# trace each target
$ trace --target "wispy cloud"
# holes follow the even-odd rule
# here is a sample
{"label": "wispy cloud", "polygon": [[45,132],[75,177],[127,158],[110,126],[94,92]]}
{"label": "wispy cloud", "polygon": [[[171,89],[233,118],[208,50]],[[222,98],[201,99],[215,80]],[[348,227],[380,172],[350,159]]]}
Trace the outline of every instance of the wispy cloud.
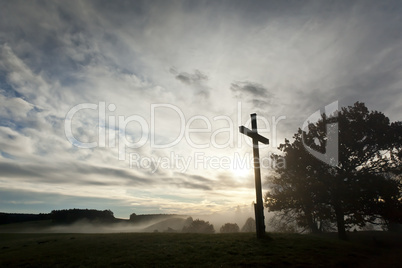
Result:
{"label": "wispy cloud", "polygon": [[260,84],[251,82],[233,82],[230,88],[234,95],[239,99],[243,101],[247,101],[252,103],[256,107],[261,108],[265,108],[274,101],[272,100],[273,94],[269,90],[265,88]]}
{"label": "wispy cloud", "polygon": [[170,72],[174,75],[176,79],[180,81],[186,85],[191,86],[195,89],[195,94],[201,97],[208,98],[210,94],[209,93],[210,87],[209,89],[207,85],[206,84],[208,80],[208,76],[198,70],[195,70],[193,74],[184,72],[179,72],[174,68],[170,68]]}

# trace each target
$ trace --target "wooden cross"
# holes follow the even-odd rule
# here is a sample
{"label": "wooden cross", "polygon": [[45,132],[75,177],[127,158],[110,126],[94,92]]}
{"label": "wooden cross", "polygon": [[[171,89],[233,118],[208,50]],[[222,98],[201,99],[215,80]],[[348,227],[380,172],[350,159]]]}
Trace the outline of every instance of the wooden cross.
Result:
{"label": "wooden cross", "polygon": [[258,141],[265,144],[269,144],[269,139],[262,136],[257,132],[257,124],[256,113],[250,115],[251,119],[252,130],[240,125],[239,129],[240,133],[244,134],[252,138],[253,142],[253,147],[254,169],[255,178],[256,196],[256,203],[254,206],[255,212],[256,228],[257,238],[263,238],[265,235],[265,229],[264,216],[262,195],[261,178],[260,167],[259,154]]}

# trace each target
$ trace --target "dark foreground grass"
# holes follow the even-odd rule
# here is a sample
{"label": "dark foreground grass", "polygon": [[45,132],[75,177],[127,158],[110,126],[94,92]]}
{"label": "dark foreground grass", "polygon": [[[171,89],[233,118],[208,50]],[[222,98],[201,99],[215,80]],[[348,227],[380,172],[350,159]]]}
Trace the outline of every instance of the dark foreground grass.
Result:
{"label": "dark foreground grass", "polygon": [[89,234],[0,234],[0,267],[7,267],[118,267],[271,267],[401,267],[402,254],[401,235],[397,236],[379,232],[378,233],[353,234],[350,242],[339,241],[333,235],[321,236],[290,234],[270,234],[272,239],[257,240],[254,234],[249,233],[205,235],[201,234],[141,233]]}

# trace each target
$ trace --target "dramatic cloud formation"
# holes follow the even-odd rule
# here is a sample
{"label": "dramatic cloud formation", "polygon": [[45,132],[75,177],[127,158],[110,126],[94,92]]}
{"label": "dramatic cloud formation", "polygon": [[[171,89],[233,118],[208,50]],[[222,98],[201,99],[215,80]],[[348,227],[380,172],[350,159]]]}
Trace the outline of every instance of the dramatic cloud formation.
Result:
{"label": "dramatic cloud formation", "polygon": [[251,113],[258,112],[260,133],[270,139],[270,145],[261,147],[261,156],[265,161],[263,177],[270,173],[269,155],[286,138],[291,138],[294,133],[313,112],[337,100],[341,106],[350,105],[357,101],[365,102],[369,109],[382,111],[393,121],[400,120],[402,97],[402,65],[400,53],[402,49],[402,4],[398,1],[120,1],[17,1],[0,2],[0,212],[42,212],[73,207],[103,209],[111,209],[119,217],[128,217],[130,213],[168,213],[197,214],[233,210],[239,205],[248,208],[254,199],[252,164],[252,151],[249,138],[238,133],[238,125],[248,125]]}

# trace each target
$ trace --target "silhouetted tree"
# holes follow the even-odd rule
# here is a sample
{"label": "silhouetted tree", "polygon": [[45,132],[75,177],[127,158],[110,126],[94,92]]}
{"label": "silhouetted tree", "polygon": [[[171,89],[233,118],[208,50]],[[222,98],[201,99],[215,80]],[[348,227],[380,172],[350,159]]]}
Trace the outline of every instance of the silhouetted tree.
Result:
{"label": "silhouetted tree", "polygon": [[193,221],[193,218],[192,217],[188,217],[185,221],[183,226],[186,227],[190,226]]}
{"label": "silhouetted tree", "polygon": [[[298,226],[309,231],[314,233],[319,232],[319,223],[331,216],[331,209],[327,202],[328,198],[326,190],[326,185],[323,181],[319,179],[319,170],[322,166],[321,162],[315,158],[304,149],[302,141],[302,133],[300,129],[294,136],[295,140],[292,144],[286,139],[285,144],[281,144],[279,149],[283,151],[286,164],[286,169],[278,168],[275,175],[270,178],[270,189],[265,198],[266,204],[270,211],[282,211],[281,220],[288,225],[291,221],[296,222]],[[282,156],[273,155],[275,161]]]}
{"label": "silhouetted tree", "polygon": [[211,224],[207,221],[196,219],[189,224],[191,225],[185,226],[183,227],[182,232],[187,233],[214,233],[215,231],[213,225]]}
{"label": "silhouetted tree", "polygon": [[246,220],[246,221],[242,228],[241,227],[241,232],[256,232],[256,224],[254,219],[250,217]]}
{"label": "silhouetted tree", "polygon": [[235,233],[239,232],[239,226],[235,223],[227,223],[223,225],[222,225],[220,229],[220,233]]}
{"label": "silhouetted tree", "polygon": [[[375,218],[379,216],[385,219],[400,222],[399,216],[394,213],[401,205],[401,184],[400,180],[401,154],[401,126],[400,122],[390,124],[389,119],[383,114],[377,111],[369,112],[363,103],[356,102],[353,106],[341,109],[336,117],[323,114],[321,120],[314,124],[309,124],[307,133],[299,129],[294,136],[293,144],[287,140],[278,147],[283,153],[286,163],[286,169],[276,169],[277,175],[270,178],[271,186],[271,191],[267,193],[265,201],[270,211],[292,211],[299,226],[307,227],[313,232],[318,232],[322,224],[329,221],[336,222],[339,238],[346,239],[346,226],[355,225],[363,226],[367,222],[375,223]],[[339,152],[339,163],[330,166],[317,159],[306,150],[302,142],[314,150],[324,153],[326,148],[328,133],[339,132],[338,148]],[[338,128],[333,125],[327,128],[328,122],[338,122]],[[274,159],[282,156],[273,155]],[[332,161],[335,159],[326,159]]]}

